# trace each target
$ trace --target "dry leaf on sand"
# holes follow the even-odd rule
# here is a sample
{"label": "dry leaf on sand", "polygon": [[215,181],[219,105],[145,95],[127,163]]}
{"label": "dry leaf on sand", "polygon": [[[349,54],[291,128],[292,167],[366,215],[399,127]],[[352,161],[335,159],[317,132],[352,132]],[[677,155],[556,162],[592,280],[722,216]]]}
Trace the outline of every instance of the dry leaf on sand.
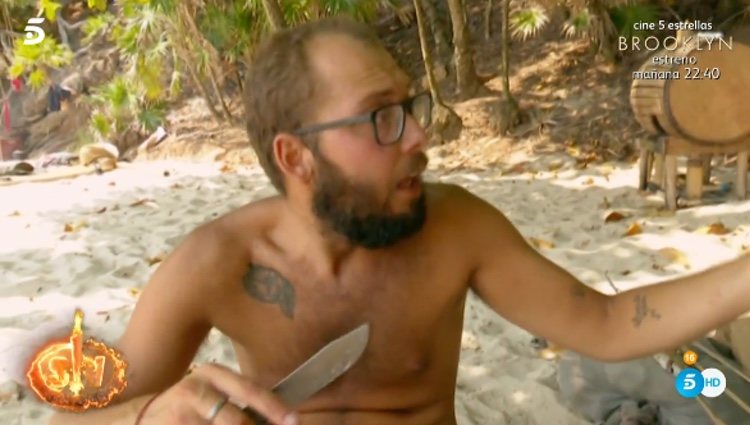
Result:
{"label": "dry leaf on sand", "polygon": [[583,184],[586,185],[590,185],[594,184],[594,179],[590,177],[584,181]]}
{"label": "dry leaf on sand", "polygon": [[75,232],[87,226],[88,224],[84,221],[80,221],[80,222],[73,224],[69,223],[65,223],[63,231],[67,233]]}
{"label": "dry leaf on sand", "polygon": [[616,211],[612,211],[606,215],[605,220],[604,218],[605,223],[616,222],[618,222],[626,218],[626,215]]}
{"label": "dry leaf on sand", "polygon": [[537,238],[531,237],[529,240],[533,246],[537,249],[553,249],[556,245],[552,242]]}
{"label": "dry leaf on sand", "polygon": [[153,199],[145,198],[138,200],[130,204],[129,206],[132,207],[143,205],[150,202],[155,202]]}
{"label": "dry leaf on sand", "polygon": [[149,266],[153,266],[153,265],[161,262],[164,260],[165,256],[164,254],[159,254],[155,256],[148,258],[147,261]]}
{"label": "dry leaf on sand", "polygon": [[140,293],[141,292],[139,288],[132,287],[128,289],[128,291],[132,297],[138,297]]}
{"label": "dry leaf on sand", "polygon": [[723,223],[719,222],[715,222],[707,226],[704,226],[696,230],[696,233],[704,234],[723,235],[730,233],[731,229],[726,228]]}
{"label": "dry leaf on sand", "polygon": [[624,236],[632,236],[637,235],[643,232],[642,227],[637,222],[631,224],[625,233]]}
{"label": "dry leaf on sand", "polygon": [[11,217],[17,217],[21,215],[21,213],[17,210],[14,211],[7,216]]}
{"label": "dry leaf on sand", "polygon": [[675,248],[670,247],[666,247],[658,250],[659,255],[671,263],[674,263],[682,265],[689,269],[690,266],[689,261],[685,253]]}

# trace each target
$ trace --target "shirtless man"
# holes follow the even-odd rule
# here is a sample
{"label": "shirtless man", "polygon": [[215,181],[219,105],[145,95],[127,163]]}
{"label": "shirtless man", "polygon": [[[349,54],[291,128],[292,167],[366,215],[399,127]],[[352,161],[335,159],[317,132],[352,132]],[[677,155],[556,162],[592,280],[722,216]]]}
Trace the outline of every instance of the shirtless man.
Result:
{"label": "shirtless man", "polygon": [[[608,296],[590,289],[531,248],[500,211],[458,186],[422,183],[419,176],[425,168],[427,136],[419,122],[425,111],[425,99],[410,97],[407,77],[367,28],[344,20],[327,19],[277,34],[258,51],[246,84],[247,127],[262,165],[281,195],[252,203],[194,230],[157,270],[143,292],[119,346],[130,364],[129,387],[117,404],[98,411],[54,417],[53,424],[132,425],[147,401],[158,394],[142,413],[141,425],[202,424],[249,424],[238,408],[248,404],[275,424],[332,425],[455,425],[454,396],[465,299],[470,288],[499,314],[529,331],[598,360],[617,361],[648,355],[698,337],[750,309],[749,259],[740,260],[681,280]],[[284,406],[268,390],[325,344],[366,321],[371,324],[370,341],[362,357],[343,376],[299,406]],[[233,340],[241,375],[219,365],[204,365],[185,375],[195,353],[211,328],[216,328]]]}

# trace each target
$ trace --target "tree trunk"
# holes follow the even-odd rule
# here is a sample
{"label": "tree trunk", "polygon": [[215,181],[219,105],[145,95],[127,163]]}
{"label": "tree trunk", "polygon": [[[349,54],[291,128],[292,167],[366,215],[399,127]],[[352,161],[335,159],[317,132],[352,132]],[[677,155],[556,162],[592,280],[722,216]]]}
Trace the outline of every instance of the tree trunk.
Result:
{"label": "tree trunk", "polygon": [[510,90],[510,51],[511,45],[510,22],[510,4],[511,0],[503,0],[502,27],[502,38],[501,42],[502,52],[502,68],[503,94],[504,104],[502,110],[503,133],[518,125],[520,118],[519,107]]}
{"label": "tree trunk", "polygon": [[233,116],[230,111],[224,98],[223,93],[219,86],[213,67],[209,66],[208,69],[208,77],[211,83],[213,89],[220,102],[221,107],[224,112],[225,116],[230,122],[234,121]]}
{"label": "tree trunk", "polygon": [[615,60],[617,55],[615,47],[617,39],[618,31],[611,19],[609,13],[608,5],[603,0],[587,0],[586,5],[594,17],[594,36],[597,40],[592,40],[595,44],[597,53],[601,55],[606,59],[610,61]]}
{"label": "tree trunk", "polygon": [[269,23],[271,27],[272,31],[277,31],[282,29],[286,27],[285,19],[284,18],[283,12],[279,4],[278,0],[262,0],[263,4]]}
{"label": "tree trunk", "polygon": [[485,11],[484,34],[486,40],[489,40],[491,37],[491,32],[492,26],[491,24],[492,20],[492,16],[493,0],[488,0]]}
{"label": "tree trunk", "polygon": [[429,22],[429,27],[431,28],[435,44],[435,55],[438,56],[438,60],[440,63],[443,56],[449,57],[450,53],[450,46],[443,20],[440,17],[436,7],[432,1],[427,1],[423,3],[426,20]]}
{"label": "tree trunk", "polygon": [[[204,99],[209,110],[216,120],[217,124],[223,122],[225,118],[215,107],[212,99],[207,88],[202,80],[193,67],[188,64],[185,68],[198,89],[201,95]],[[180,52],[181,49],[176,45],[175,45],[180,55],[184,58],[188,57],[184,51]]]}
{"label": "tree trunk", "polygon": [[466,22],[466,18],[462,0],[448,0],[453,30],[453,37],[454,53],[456,69],[458,94],[460,98],[464,99],[469,98],[477,94],[480,90],[481,84],[476,74],[473,58],[473,52],[470,35]]}
{"label": "tree trunk", "polygon": [[307,4],[307,8],[309,15],[309,20],[316,20],[320,18],[322,13],[321,5],[320,4],[320,0],[309,0]]}
{"label": "tree trunk", "polygon": [[414,0],[420,43],[426,74],[431,95],[434,103],[430,133],[431,142],[443,143],[447,141],[455,140],[459,137],[462,127],[462,122],[459,116],[443,102],[433,71],[432,53],[428,41],[429,35],[427,32],[425,15],[423,6],[423,2],[428,0]]}

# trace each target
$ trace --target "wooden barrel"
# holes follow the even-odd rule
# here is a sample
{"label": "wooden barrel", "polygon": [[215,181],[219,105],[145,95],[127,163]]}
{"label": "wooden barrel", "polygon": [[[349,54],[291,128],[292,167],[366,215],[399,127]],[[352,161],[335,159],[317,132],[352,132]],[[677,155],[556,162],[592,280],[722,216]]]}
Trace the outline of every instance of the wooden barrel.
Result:
{"label": "wooden barrel", "polygon": [[[724,36],[722,43],[717,38],[710,42],[697,35],[690,35],[687,39],[679,41],[676,48],[670,50],[664,48],[651,55],[633,76],[630,98],[631,107],[638,122],[650,133],[675,136],[701,144],[720,144],[737,142],[750,137],[750,46]],[[666,58],[673,62],[677,59],[688,63],[669,63],[658,58]]]}

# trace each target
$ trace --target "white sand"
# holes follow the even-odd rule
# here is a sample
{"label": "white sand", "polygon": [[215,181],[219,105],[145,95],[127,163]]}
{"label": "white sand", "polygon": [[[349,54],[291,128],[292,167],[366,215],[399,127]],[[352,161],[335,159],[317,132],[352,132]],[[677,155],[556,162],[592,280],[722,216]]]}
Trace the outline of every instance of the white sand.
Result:
{"label": "white sand", "polygon": [[[14,381],[23,383],[23,363],[47,335],[69,328],[74,307],[81,307],[86,314],[84,325],[100,339],[113,343],[123,330],[137,298],[128,289],[142,286],[156,266],[148,261],[170,251],[184,235],[199,224],[247,202],[274,193],[259,168],[239,170],[235,174],[219,172],[220,164],[194,164],[181,161],[133,164],[102,176],[85,176],[71,180],[0,187],[0,423],[11,425],[43,424],[50,412],[24,389],[17,400]],[[604,276],[605,271],[621,290],[698,270],[738,256],[750,242],[747,224],[750,202],[730,202],[681,211],[675,217],[659,213],[660,197],[640,195],[635,189],[637,170],[630,165],[620,168],[602,167],[583,170],[561,169],[556,172],[503,176],[496,171],[448,174],[431,171],[431,178],[459,183],[501,208],[526,236],[554,243],[554,248],[542,248],[543,253],[593,287],[604,292],[612,292]],[[568,425],[587,424],[561,402],[556,385],[556,363],[540,359],[529,343],[532,336],[495,315],[473,298],[469,300],[458,383],[457,408],[460,424]],[[196,361],[217,361],[234,366],[231,346],[224,337],[213,331]],[[695,230],[720,220],[731,232],[724,235],[705,234]],[[633,217],[605,225],[603,218],[612,209]],[[637,219],[644,231],[636,236],[622,237],[628,226]],[[534,163],[545,170],[547,157]]]}

